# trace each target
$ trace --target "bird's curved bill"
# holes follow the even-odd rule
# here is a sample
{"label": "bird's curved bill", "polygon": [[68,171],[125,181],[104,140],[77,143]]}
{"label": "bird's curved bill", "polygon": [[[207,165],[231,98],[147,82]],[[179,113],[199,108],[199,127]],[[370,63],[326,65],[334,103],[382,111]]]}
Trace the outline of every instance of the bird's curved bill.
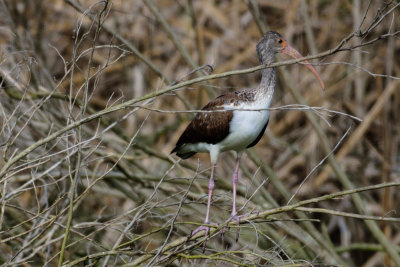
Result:
{"label": "bird's curved bill", "polygon": [[[282,50],[282,53],[286,54],[296,59],[302,58],[303,56],[295,49],[289,45],[285,42],[284,46]],[[319,82],[322,89],[325,89],[324,83],[318,73],[312,65],[310,65],[310,62],[305,60],[300,63],[304,63],[307,68],[315,75]]]}

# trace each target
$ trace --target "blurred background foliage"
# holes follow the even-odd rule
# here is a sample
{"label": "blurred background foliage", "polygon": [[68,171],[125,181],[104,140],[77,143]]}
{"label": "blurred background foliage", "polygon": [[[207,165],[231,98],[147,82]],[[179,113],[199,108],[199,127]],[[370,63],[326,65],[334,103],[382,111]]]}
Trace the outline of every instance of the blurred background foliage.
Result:
{"label": "blurred background foliage", "polygon": [[[353,214],[398,217],[400,196],[396,188],[389,187],[312,203],[306,206],[322,210],[292,210],[263,219],[251,220],[241,225],[239,241],[235,241],[236,229],[232,227],[208,240],[204,254],[200,239],[183,242],[204,218],[210,164],[206,153],[181,162],[169,153],[194,113],[184,111],[196,110],[221,93],[258,85],[260,72],[229,76],[191,85],[98,115],[114,106],[161,90],[170,85],[209,74],[249,68],[259,65],[254,45],[267,30],[280,32],[302,55],[314,55],[332,49],[353,32],[358,34],[343,44],[348,49],[313,61],[326,85],[326,90],[322,93],[312,74],[299,64],[276,68],[278,80],[273,107],[297,104],[322,107],[345,114],[282,109],[273,110],[268,128],[260,143],[242,158],[238,190],[240,213],[259,212],[286,205],[295,193],[292,203],[354,188],[399,181],[400,163],[400,101],[399,80],[400,74],[399,7],[397,1],[246,0],[110,1],[75,1],[71,0],[17,1],[0,0],[0,185],[1,189],[0,262],[6,266],[56,266],[61,256],[63,263],[108,266],[128,264],[186,266],[190,264],[207,265],[277,265],[306,266],[317,263],[352,266],[394,266],[400,263],[399,249],[400,235],[398,222],[374,221],[354,218]],[[222,225],[228,218],[231,207],[231,178],[235,157],[224,152],[217,166],[216,188],[211,211],[212,221]],[[327,211],[347,212],[349,216],[335,216]],[[361,122],[343,114],[359,117]]]}

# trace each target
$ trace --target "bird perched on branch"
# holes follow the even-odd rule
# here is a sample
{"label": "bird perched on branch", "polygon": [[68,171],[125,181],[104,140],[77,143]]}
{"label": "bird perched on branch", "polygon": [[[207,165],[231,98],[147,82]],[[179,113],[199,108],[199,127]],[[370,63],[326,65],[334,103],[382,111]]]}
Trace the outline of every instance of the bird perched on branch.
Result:
{"label": "bird perched on branch", "polygon": [[[263,135],[269,121],[269,108],[272,100],[276,83],[276,76],[274,68],[266,68],[261,70],[262,76],[260,84],[253,88],[247,88],[237,91],[224,94],[211,101],[206,105],[202,109],[189,124],[180,137],[171,153],[176,153],[176,155],[183,159],[187,159],[197,153],[209,153],[211,161],[211,173],[209,181],[207,209],[204,223],[210,225],[210,208],[213,189],[214,191],[214,175],[217,161],[221,152],[232,150],[237,153],[236,163],[232,178],[233,188],[233,202],[230,220],[234,219],[239,220],[236,209],[236,191],[240,158],[246,148],[249,148],[257,144]],[[256,49],[259,59],[260,64],[268,65],[274,62],[275,53],[283,53],[295,58],[300,58],[303,56],[289,45],[285,39],[277,32],[270,31],[266,33],[256,45]],[[316,70],[306,61],[302,61],[308,69],[311,70],[318,80],[322,88],[325,87]],[[209,226],[201,226],[192,232],[192,236],[201,231],[206,231],[207,236],[209,232]]]}

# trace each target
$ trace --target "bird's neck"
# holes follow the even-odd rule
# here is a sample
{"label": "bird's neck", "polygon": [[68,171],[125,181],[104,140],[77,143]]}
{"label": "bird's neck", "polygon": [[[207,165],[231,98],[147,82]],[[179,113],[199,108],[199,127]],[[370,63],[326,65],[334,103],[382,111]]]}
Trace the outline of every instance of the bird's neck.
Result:
{"label": "bird's neck", "polygon": [[268,69],[264,69],[260,72],[262,72],[262,76],[260,84],[260,87],[267,91],[271,94],[273,94],[276,83],[276,78],[275,69],[273,68],[266,68]]}
{"label": "bird's neck", "polygon": [[[276,83],[276,79],[275,68],[267,68],[261,70],[262,78],[261,77],[260,88],[265,92],[262,92],[272,96],[273,94]],[[265,65],[269,65],[273,63],[274,61],[274,53],[269,53],[264,50],[265,51],[256,51],[258,52],[260,64]]]}

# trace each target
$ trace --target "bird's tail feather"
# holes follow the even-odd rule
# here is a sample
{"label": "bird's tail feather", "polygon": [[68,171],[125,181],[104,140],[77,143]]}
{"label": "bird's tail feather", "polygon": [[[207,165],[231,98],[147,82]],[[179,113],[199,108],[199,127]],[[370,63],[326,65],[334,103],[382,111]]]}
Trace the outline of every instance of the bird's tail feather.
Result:
{"label": "bird's tail feather", "polygon": [[191,157],[197,153],[192,151],[188,152],[183,152],[185,153],[179,152],[179,147],[175,147],[171,152],[171,154],[174,153],[176,153],[176,155],[183,159],[187,159],[187,158]]}
{"label": "bird's tail feather", "polygon": [[176,153],[176,155],[183,159],[187,159],[187,158],[191,157],[197,153],[195,152],[188,152],[186,153]]}

